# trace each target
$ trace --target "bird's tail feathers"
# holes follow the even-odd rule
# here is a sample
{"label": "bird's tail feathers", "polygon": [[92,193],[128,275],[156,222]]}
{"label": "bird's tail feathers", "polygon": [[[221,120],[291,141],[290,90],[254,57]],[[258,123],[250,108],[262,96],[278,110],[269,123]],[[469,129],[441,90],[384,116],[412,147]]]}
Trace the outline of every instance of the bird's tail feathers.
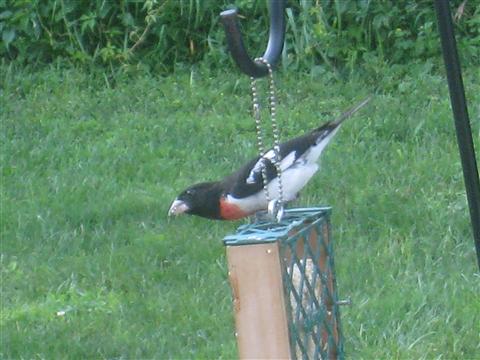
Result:
{"label": "bird's tail feathers", "polygon": [[344,121],[353,115],[366,105],[369,103],[373,96],[371,95],[365,99],[343,113],[336,119],[332,121],[332,125],[338,126],[339,125]]}
{"label": "bird's tail feathers", "polygon": [[363,107],[371,100],[372,96],[370,96],[364,100],[342,114],[335,120],[326,123],[313,132],[317,133],[316,145],[309,156],[311,161],[316,161],[324,149],[340,128],[341,123],[348,118],[358,111]]}
{"label": "bird's tail feathers", "polygon": [[316,129],[315,131],[320,132],[324,132],[322,131],[328,130],[332,131],[339,127],[343,122],[344,121],[353,115],[366,105],[369,103],[373,96],[371,94],[370,96],[354,106],[343,113],[336,119],[332,121],[330,121]]}

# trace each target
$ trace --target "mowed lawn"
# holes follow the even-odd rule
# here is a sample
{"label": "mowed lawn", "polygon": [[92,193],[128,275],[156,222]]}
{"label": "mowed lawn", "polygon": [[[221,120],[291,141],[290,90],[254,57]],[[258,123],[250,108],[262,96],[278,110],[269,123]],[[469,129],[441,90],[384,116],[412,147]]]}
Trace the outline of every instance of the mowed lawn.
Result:
{"label": "mowed lawn", "polygon": [[[116,358],[229,359],[237,357],[223,237],[235,231],[240,222],[217,222],[187,216],[169,220],[166,216],[171,200],[193,182],[220,178],[256,154],[254,122],[250,116],[249,80],[235,69],[215,76],[194,70],[166,77],[134,76],[113,80],[74,69],[49,69],[33,73],[3,66],[0,102],[1,235],[1,332],[0,359]],[[302,193],[297,206],[332,205],[338,289],[341,298],[352,297],[352,306],[341,308],[347,358],[354,359],[480,359],[480,278],[476,261],[444,69],[432,70],[430,66],[416,65],[400,73],[388,72],[378,78],[356,77],[342,81],[329,77],[279,73],[279,118],[283,140],[314,128],[374,92],[373,102],[345,124],[323,156],[322,169]],[[480,86],[477,69],[466,69],[465,80],[478,158],[480,131]]]}

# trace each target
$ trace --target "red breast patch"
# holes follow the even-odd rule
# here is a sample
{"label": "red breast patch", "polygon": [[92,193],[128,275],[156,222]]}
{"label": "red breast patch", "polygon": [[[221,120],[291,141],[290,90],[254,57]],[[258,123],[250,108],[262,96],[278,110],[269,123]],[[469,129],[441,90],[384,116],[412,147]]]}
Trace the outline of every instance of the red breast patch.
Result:
{"label": "red breast patch", "polygon": [[220,200],[220,217],[226,220],[235,220],[243,218],[249,215],[251,215],[250,214],[244,211],[237,205],[227,202],[224,196]]}

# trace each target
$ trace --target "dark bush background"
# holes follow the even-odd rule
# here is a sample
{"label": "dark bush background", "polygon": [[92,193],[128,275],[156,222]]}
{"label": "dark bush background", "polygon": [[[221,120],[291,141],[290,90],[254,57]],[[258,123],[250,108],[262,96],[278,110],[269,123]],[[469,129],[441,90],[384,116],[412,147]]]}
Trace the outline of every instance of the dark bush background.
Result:
{"label": "dark bush background", "polygon": [[[145,67],[156,72],[169,73],[179,66],[188,65],[201,61],[212,68],[224,66],[228,58],[218,13],[233,5],[226,0],[152,0],[140,1],[128,0],[118,1],[96,0],[0,0],[0,55],[7,60],[25,64],[45,64],[60,58],[78,64],[95,64],[115,69],[123,67]],[[329,0],[290,0],[287,4],[287,41],[283,61],[283,65],[309,69],[336,68],[350,68],[362,62],[382,62],[390,64],[405,64],[413,60],[424,60],[439,54],[439,45],[433,1]],[[478,63],[480,58],[480,0],[459,1],[451,1],[463,62]],[[239,0],[234,3],[240,9],[243,31],[252,56],[261,54],[265,46],[268,28],[267,0]]]}

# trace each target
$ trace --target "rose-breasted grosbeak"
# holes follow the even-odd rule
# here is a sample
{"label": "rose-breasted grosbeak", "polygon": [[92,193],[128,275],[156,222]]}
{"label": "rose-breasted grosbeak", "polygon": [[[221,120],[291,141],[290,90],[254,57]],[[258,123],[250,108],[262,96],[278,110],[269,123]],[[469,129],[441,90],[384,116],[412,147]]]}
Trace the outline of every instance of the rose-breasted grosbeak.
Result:
{"label": "rose-breasted grosbeak", "polygon": [[[264,154],[263,159],[259,156],[250,161],[234,173],[220,181],[198,183],[188,188],[179,195],[173,202],[169,210],[168,215],[190,214],[212,219],[225,220],[234,220],[249,216],[260,210],[265,210],[268,204],[263,187],[262,167],[265,165],[268,191],[271,200],[279,197],[277,169],[274,164],[275,154],[273,148]],[[295,199],[299,191],[304,187],[319,168],[318,160],[322,152],[338,130],[343,121],[368,103],[368,98],[341,115],[338,119],[326,123],[309,133],[280,144],[279,148],[283,193],[283,200],[287,202]]]}

